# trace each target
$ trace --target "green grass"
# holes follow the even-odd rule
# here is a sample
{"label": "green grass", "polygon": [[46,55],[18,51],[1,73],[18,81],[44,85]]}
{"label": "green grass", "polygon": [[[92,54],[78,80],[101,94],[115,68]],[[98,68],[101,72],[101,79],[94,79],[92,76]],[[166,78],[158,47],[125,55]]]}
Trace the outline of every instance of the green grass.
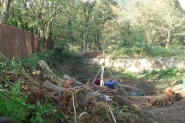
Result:
{"label": "green grass", "polygon": [[12,90],[7,90],[3,88],[0,88],[4,91],[1,91],[0,96],[0,101],[1,99],[0,104],[0,116],[3,117],[12,117],[14,122],[16,123],[20,123],[24,121],[25,123],[27,115],[29,114],[28,109],[26,105],[26,97],[22,96],[21,92],[20,91],[20,82],[15,82],[17,83],[11,83],[12,85],[9,84],[9,86],[11,89]]}
{"label": "green grass", "polygon": [[180,58],[184,57],[185,59],[184,55],[185,51],[183,48],[179,48],[176,46],[177,47],[173,46],[169,47],[171,48],[167,48],[159,46],[149,46],[145,44],[141,45],[135,45],[131,47],[126,47],[120,48],[111,52],[109,57],[111,58],[115,58],[132,57],[144,57],[148,58],[155,57],[182,57]]}
{"label": "green grass", "polygon": [[147,56],[152,57],[175,57],[182,56],[183,53],[184,55],[184,50],[183,49],[179,49],[176,47],[172,48],[174,47],[167,48],[159,46],[155,46],[151,47],[150,53],[149,51],[147,55]]}
{"label": "green grass", "polygon": [[[68,119],[54,102],[52,103],[46,102],[42,103],[42,101],[38,99],[36,103],[36,105],[33,100],[32,100],[24,94],[21,90],[21,86],[24,82],[26,79],[26,81],[30,80],[29,84],[33,84],[34,85],[35,83],[31,81],[30,77],[26,75],[24,70],[22,69],[22,65],[20,60],[18,59],[12,59],[12,61],[11,61],[5,57],[6,56],[0,55],[5,59],[1,62],[0,73],[0,117],[10,117],[12,118],[14,123],[21,123],[25,122],[34,123],[42,123],[59,122],[61,117],[66,123],[70,123]],[[40,54],[32,54],[34,55],[30,58],[26,59],[31,61],[28,62],[32,62],[32,60],[36,63],[34,60],[37,60],[43,56]],[[53,112],[53,111],[57,111],[58,112]],[[5,85],[7,86],[9,87],[5,87]],[[34,67],[34,63],[33,66],[31,67]],[[49,113],[50,115],[47,114]]]}
{"label": "green grass", "polygon": [[29,57],[21,59],[22,65],[23,66],[30,67],[32,70],[36,70],[37,69],[38,61],[41,60],[46,60],[46,56],[43,54],[39,52],[33,54],[32,53]]}
{"label": "green grass", "polygon": [[183,80],[185,77],[184,73],[185,71],[183,70],[178,70],[177,68],[173,68],[168,70],[164,70],[158,71],[154,70],[150,72],[146,71],[144,71],[141,73],[124,72],[120,73],[121,72],[115,72],[115,74],[116,78],[120,78],[133,79],[144,79],[157,80],[155,79],[160,80],[167,80],[171,81],[178,80]]}

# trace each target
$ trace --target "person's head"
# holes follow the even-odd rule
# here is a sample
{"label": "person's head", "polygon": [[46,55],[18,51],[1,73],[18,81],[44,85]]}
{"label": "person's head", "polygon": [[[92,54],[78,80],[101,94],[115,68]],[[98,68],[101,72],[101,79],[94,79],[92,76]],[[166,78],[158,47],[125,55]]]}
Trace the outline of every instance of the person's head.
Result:
{"label": "person's head", "polygon": [[100,78],[99,74],[97,77],[98,78]]}

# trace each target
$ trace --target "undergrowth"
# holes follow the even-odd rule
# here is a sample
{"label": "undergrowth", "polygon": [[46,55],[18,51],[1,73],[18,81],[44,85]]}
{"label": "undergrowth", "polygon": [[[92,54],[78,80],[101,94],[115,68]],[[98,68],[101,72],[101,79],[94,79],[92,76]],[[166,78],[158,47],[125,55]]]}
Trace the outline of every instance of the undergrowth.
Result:
{"label": "undergrowth", "polygon": [[[53,101],[53,103],[43,102],[43,100],[39,100],[32,104],[29,97],[23,94],[21,90],[21,85],[29,80],[32,81],[32,79],[24,72],[23,66],[31,67],[31,69],[36,70],[37,68],[37,64],[38,60],[44,60],[51,65],[51,66],[63,61],[63,57],[71,58],[72,54],[65,53],[64,57],[59,49],[54,51],[50,51],[45,55],[38,53],[32,54],[29,58],[21,59],[13,58],[11,61],[1,55],[4,59],[0,64],[0,101],[1,99],[0,106],[0,117],[12,117],[14,122],[17,123],[27,122],[34,123],[41,123],[60,122],[64,121],[67,122],[71,122],[68,118],[58,107]],[[106,122],[114,122],[110,110],[111,109],[116,120],[123,123],[132,122],[143,122],[147,120],[137,114],[137,112],[132,111],[129,107],[125,105],[121,107],[119,106],[115,106],[109,105],[105,102],[99,103],[95,102],[94,106],[90,106],[85,109],[89,114],[96,116],[99,121]],[[127,72],[122,72],[114,70],[111,70],[115,76],[115,78],[139,79],[165,79],[170,80],[181,79],[181,80],[185,77],[184,72],[177,69],[178,68],[174,68],[169,70],[156,71],[154,70],[150,72],[145,71],[142,73],[137,73],[137,74],[126,71]],[[140,54],[145,54],[145,55],[149,52],[154,52],[158,47],[151,49],[147,46],[143,46],[143,49],[136,47],[129,49],[123,49],[116,53],[118,57],[122,57],[117,54],[129,54],[134,55],[135,53]],[[81,68],[88,72],[96,74],[100,67],[101,66],[96,66],[90,67],[82,64],[78,64]],[[173,54],[174,55],[179,51],[169,51],[162,49],[158,49],[158,56],[161,52],[161,56],[166,52]],[[82,79],[87,80],[88,78],[86,75],[76,74],[75,78],[78,80]],[[105,77],[109,78],[110,74],[105,71]],[[76,62],[72,60],[71,60],[69,64],[76,64]],[[25,77],[27,79],[21,79]],[[36,84],[33,81],[32,84]],[[152,54],[155,56],[155,53]],[[102,105],[105,104],[105,106]],[[81,113],[77,112],[79,114]]]}
{"label": "undergrowth", "polygon": [[150,46],[146,44],[136,44],[138,45],[133,45],[133,46],[128,48],[128,47],[119,48],[118,50],[115,50],[111,52],[109,57],[112,58],[117,58],[130,57],[134,57],[145,58],[150,57],[148,58],[155,57],[181,57],[181,58],[185,56],[183,55],[185,51],[183,50],[185,49],[180,48],[180,49],[174,46],[169,47],[171,48],[167,48],[160,46]]}
{"label": "undergrowth", "polygon": [[92,95],[89,95],[89,99],[90,97],[92,100],[91,104],[87,105],[84,105],[84,106],[86,110],[85,112],[80,111],[78,112],[82,112],[79,116],[80,123],[88,123],[86,122],[93,123],[105,123],[103,122],[108,123],[133,123],[131,122],[138,123],[147,123],[152,122],[151,120],[143,117],[137,113],[137,111],[132,110],[129,106],[125,105],[121,105],[123,106],[109,104],[108,102],[100,101],[96,100],[94,96],[93,98]]}
{"label": "undergrowth", "polygon": [[25,67],[30,67],[32,70],[36,70],[37,69],[38,61],[41,60],[46,60],[46,56],[43,54],[39,52],[37,52],[35,53],[30,55],[29,57],[21,59],[22,66]]}
{"label": "undergrowth", "polygon": [[38,100],[35,104],[28,96],[23,93],[24,88],[22,86],[23,84],[28,83],[37,86],[34,84],[36,84],[31,77],[27,75],[22,66],[21,60],[17,58],[13,58],[11,61],[2,54],[0,54],[1,61],[0,62],[0,113],[0,117],[11,117],[12,121],[15,123],[28,123],[26,122],[33,123],[46,123],[57,122],[61,121],[62,118],[66,123],[70,123],[68,119],[65,115],[58,107],[53,101],[53,103],[45,102],[43,104],[42,100]]}
{"label": "undergrowth", "polygon": [[141,73],[134,73],[126,71],[124,72],[116,72],[115,74],[117,79],[118,78],[133,79],[144,79],[148,80],[146,79],[155,80],[161,80],[159,79],[172,81],[177,80],[183,80],[185,78],[184,71],[185,70],[180,70],[176,68],[172,68],[172,69],[158,71],[156,70],[152,70],[151,72],[145,71],[144,71]]}
{"label": "undergrowth", "polygon": [[[63,122],[68,123],[73,121],[73,118],[68,118],[60,109],[56,104],[49,99],[47,99],[51,101],[44,100],[41,98],[36,98],[37,100],[36,101],[31,98],[23,92],[28,90],[24,89],[23,86],[26,83],[30,82],[31,78],[27,75],[22,67],[22,63],[20,59],[14,59],[11,61],[6,58],[3,62],[0,62],[1,63],[0,72],[1,76],[0,77],[0,101],[1,99],[0,106],[0,117],[10,117],[12,118],[14,123],[22,123],[26,122],[33,123],[55,123]],[[95,122],[105,122],[110,123],[115,122],[114,117],[117,122],[120,122],[125,123],[135,121],[140,122],[140,121],[144,123],[147,120],[140,116],[135,112],[133,112],[126,106],[121,107],[109,105],[107,102],[98,102],[94,101],[93,105],[89,105],[85,108],[80,109],[80,111],[77,107],[77,113],[79,117],[80,112],[87,111],[90,115],[92,119],[89,119],[89,123],[91,120],[93,123],[93,117]],[[88,70],[92,69],[88,67],[84,67],[84,69]],[[33,81],[32,83],[28,83],[37,86]],[[32,58],[37,60],[37,57]]]}

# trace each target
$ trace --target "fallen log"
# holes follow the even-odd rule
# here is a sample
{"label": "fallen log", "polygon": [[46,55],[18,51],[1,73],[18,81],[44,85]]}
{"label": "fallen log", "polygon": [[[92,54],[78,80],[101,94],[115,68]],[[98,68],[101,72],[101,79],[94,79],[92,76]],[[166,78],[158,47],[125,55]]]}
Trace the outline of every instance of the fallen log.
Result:
{"label": "fallen log", "polygon": [[[166,99],[167,101],[167,99],[166,95],[161,95],[159,96],[128,96],[127,99],[131,101],[133,103],[138,103],[145,106],[149,107],[154,106],[162,106],[165,101]],[[170,105],[170,103],[167,103],[168,102],[165,103],[164,103],[165,104]]]}
{"label": "fallen log", "polygon": [[[70,76],[66,75],[64,75],[63,78],[64,80],[68,80],[72,79]],[[75,81],[74,86],[79,86],[83,85],[81,82],[77,81]]]}
{"label": "fallen log", "polygon": [[[81,89],[81,92],[83,96],[83,99],[81,99],[81,103],[78,105],[82,104],[85,105],[85,103],[88,103],[87,98],[85,100],[84,97],[89,97],[90,94],[91,96],[96,98],[98,102],[99,101],[103,101],[109,103],[115,104],[115,102],[119,104],[120,105],[129,105],[135,109],[139,110],[137,109],[140,109],[138,107],[140,106],[138,106],[128,99],[124,97],[120,96],[111,96],[104,94],[99,93],[99,91],[95,91],[93,89],[92,90],[90,86],[81,84],[83,86],[79,86],[68,88],[69,89],[65,88],[59,87],[55,85],[48,80],[45,80],[43,84],[44,87],[50,90],[55,91],[61,94],[65,94],[66,95],[61,97],[63,98],[66,97],[71,98],[71,93],[69,92]],[[106,87],[99,87],[99,90],[103,89],[104,88]],[[67,91],[69,95],[69,97],[66,94]],[[68,75],[68,79],[70,80],[71,79]]]}
{"label": "fallen log", "polygon": [[53,83],[56,85],[59,85],[65,82],[66,81],[60,78],[61,77],[56,76],[46,63],[44,60],[39,60],[38,65],[39,63],[39,65],[41,69],[43,75],[44,73],[44,77],[50,79],[52,82]]}
{"label": "fallen log", "polygon": [[45,80],[42,86],[43,86],[48,89],[56,92],[61,93],[67,90],[66,88],[63,88],[55,85],[48,80]]}
{"label": "fallen log", "polygon": [[[43,84],[43,86],[47,88],[48,89],[61,93],[66,92],[70,92],[68,91],[74,89],[74,90],[78,88],[77,86],[83,86],[83,88],[81,92],[83,95],[82,101],[83,101],[85,97],[89,97],[89,95],[93,95],[96,99],[100,101],[104,101],[108,103],[114,103],[118,100],[121,102],[117,104],[124,104],[131,105],[129,106],[136,108],[137,110],[139,106],[138,106],[132,102],[128,100],[128,99],[121,96],[118,96],[115,98],[106,94],[102,94],[101,91],[103,88],[104,87],[100,87],[98,91],[94,91],[90,86],[82,84],[81,82],[76,81],[73,83],[72,81],[73,87],[67,88],[62,87],[62,85],[65,85],[66,81],[72,80],[72,78],[70,76],[66,75],[63,76],[63,79],[55,75],[53,72],[46,63],[45,61],[41,60],[40,59],[38,63],[42,71],[45,75],[49,80],[45,80]],[[108,88],[107,90],[111,92],[117,92],[113,90],[113,91]],[[100,93],[99,91],[100,89]]]}
{"label": "fallen log", "polygon": [[174,102],[182,99],[182,95],[180,93],[176,93],[170,89],[169,89],[167,93],[168,94],[165,94],[157,96],[132,96],[126,97],[130,100],[134,102],[138,102],[139,100],[139,102],[147,105],[148,106],[169,106],[173,104]]}

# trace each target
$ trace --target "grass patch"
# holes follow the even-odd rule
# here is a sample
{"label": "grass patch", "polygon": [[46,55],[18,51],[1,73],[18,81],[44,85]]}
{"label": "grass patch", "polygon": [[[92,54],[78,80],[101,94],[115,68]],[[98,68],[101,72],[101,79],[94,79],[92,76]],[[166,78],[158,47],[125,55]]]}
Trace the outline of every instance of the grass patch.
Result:
{"label": "grass patch", "polygon": [[172,69],[157,71],[158,70],[152,70],[151,72],[145,71],[144,71],[141,73],[134,73],[127,71],[123,72],[110,70],[111,71],[113,71],[116,78],[134,79],[144,79],[157,80],[155,79],[159,80],[163,80],[161,79],[166,80],[172,81],[177,80],[183,80],[185,77],[184,72],[185,72],[184,70],[180,70],[176,68],[172,68]]}
{"label": "grass patch", "polygon": [[135,45],[131,47],[127,48],[129,47],[118,48],[120,49],[114,50],[112,53],[111,52],[109,57],[111,58],[115,58],[132,57],[144,57],[148,58],[155,57],[176,57],[181,56],[179,57],[184,57],[184,49],[176,47],[164,48],[166,47],[156,46],[150,46],[145,44],[141,44],[139,45]]}
{"label": "grass patch", "polygon": [[[30,90],[25,89],[27,90],[25,91],[22,86],[22,84],[28,83],[28,79],[30,81],[29,85],[37,86],[31,81],[31,77],[26,75],[24,70],[22,68],[21,63],[18,58],[18,60],[11,59],[13,60],[11,61],[7,59],[7,58],[3,56],[6,60],[0,62],[2,66],[0,68],[0,117],[10,117],[12,118],[14,123],[21,123],[25,122],[34,123],[43,123],[60,122],[60,118],[65,119],[63,120],[67,122],[65,123],[69,123],[68,119],[54,102],[52,104],[48,101],[43,102],[41,98],[36,98],[38,99],[36,103],[35,104],[33,98],[29,97],[30,96],[24,93],[29,92],[27,91],[33,92]],[[38,58],[38,54],[35,56],[33,56],[32,60]],[[53,112],[53,111],[57,111],[58,112]]]}
{"label": "grass patch", "polygon": [[137,75],[128,71],[120,73],[118,73],[120,72],[116,73],[116,78],[123,78],[132,79],[137,78]]}
{"label": "grass patch", "polygon": [[171,68],[173,69],[166,70],[156,71],[154,70],[150,72],[146,72],[146,71],[142,73],[142,78],[151,79],[166,79],[167,80],[180,79],[178,78],[183,79],[185,76],[184,75],[184,71],[181,71],[176,68]]}
{"label": "grass patch", "polygon": [[38,61],[41,60],[46,60],[46,56],[43,54],[39,52],[37,52],[35,53],[30,55],[29,57],[21,59],[22,65],[22,66],[29,67],[33,70],[36,70],[38,66]]}

